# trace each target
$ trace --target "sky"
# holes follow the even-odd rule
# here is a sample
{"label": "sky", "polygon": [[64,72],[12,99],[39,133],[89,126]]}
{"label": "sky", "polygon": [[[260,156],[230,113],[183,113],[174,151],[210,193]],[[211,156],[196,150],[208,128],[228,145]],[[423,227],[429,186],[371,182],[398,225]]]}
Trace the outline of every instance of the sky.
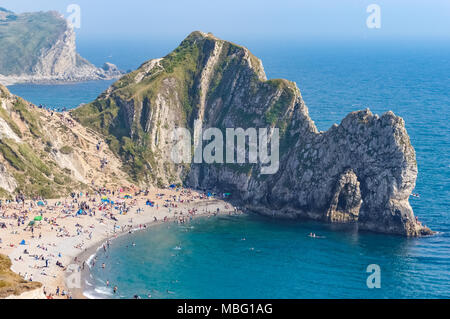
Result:
{"label": "sky", "polygon": [[[78,38],[84,40],[104,38],[129,38],[138,39],[153,38],[182,39],[192,31],[199,30],[212,33],[219,37],[234,41],[249,39],[271,40],[280,39],[299,42],[312,40],[327,41],[370,40],[427,40],[446,41],[450,40],[450,0],[290,0],[229,0],[225,1],[203,0],[176,1],[172,0],[130,0],[124,1],[110,0],[2,0],[0,6],[19,13],[33,11],[56,10],[68,17],[67,9],[70,4],[77,4],[80,9],[80,28],[76,29]],[[371,13],[367,13],[367,7],[374,3],[380,7],[380,28],[368,28],[367,20]]]}

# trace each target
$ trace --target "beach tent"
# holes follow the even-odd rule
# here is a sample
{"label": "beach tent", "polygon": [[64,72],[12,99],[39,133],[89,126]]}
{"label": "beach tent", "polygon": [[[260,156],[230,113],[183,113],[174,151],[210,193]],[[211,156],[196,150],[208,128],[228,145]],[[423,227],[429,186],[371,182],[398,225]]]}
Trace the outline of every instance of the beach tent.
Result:
{"label": "beach tent", "polygon": [[45,206],[45,203],[43,201],[39,201],[38,204],[38,206],[42,206],[40,207]]}
{"label": "beach tent", "polygon": [[177,186],[173,184],[169,186],[171,189],[175,189],[176,187]]}
{"label": "beach tent", "polygon": [[149,200],[146,202],[147,207],[148,206],[154,207],[154,205],[155,203]]}
{"label": "beach tent", "polygon": [[34,221],[42,221],[43,217],[42,219],[42,216],[36,216],[34,219]]}
{"label": "beach tent", "polygon": [[20,244],[21,245],[26,245],[26,244],[25,240],[22,240]]}
{"label": "beach tent", "polygon": [[31,221],[28,225],[29,226],[34,226],[35,225],[35,221]]}

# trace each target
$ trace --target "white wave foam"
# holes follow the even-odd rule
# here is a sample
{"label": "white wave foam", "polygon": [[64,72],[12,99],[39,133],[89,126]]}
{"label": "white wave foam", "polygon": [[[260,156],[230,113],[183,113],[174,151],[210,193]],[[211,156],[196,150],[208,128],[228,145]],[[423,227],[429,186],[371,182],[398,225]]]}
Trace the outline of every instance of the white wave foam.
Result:
{"label": "white wave foam", "polygon": [[89,268],[91,268],[91,263],[93,259],[95,256],[95,254],[93,254],[87,259],[86,263]]}
{"label": "white wave foam", "polygon": [[101,295],[108,296],[112,296],[113,294],[111,290],[111,289],[104,287],[97,287],[93,290],[97,293]]}

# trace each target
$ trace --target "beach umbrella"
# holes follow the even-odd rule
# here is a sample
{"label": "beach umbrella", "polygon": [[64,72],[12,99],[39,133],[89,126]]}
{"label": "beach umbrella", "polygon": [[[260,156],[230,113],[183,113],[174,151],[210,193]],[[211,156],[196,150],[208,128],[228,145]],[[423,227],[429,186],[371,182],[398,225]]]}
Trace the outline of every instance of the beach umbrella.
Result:
{"label": "beach umbrella", "polygon": [[42,216],[36,216],[34,219],[34,221],[42,221],[43,217],[42,219]]}
{"label": "beach umbrella", "polygon": [[35,221],[31,221],[28,226],[34,226],[35,225]]}
{"label": "beach umbrella", "polygon": [[26,245],[26,244],[25,240],[22,240],[20,244],[21,245]]}
{"label": "beach umbrella", "polygon": [[38,204],[38,206],[45,206],[45,203],[43,201],[39,201]]}

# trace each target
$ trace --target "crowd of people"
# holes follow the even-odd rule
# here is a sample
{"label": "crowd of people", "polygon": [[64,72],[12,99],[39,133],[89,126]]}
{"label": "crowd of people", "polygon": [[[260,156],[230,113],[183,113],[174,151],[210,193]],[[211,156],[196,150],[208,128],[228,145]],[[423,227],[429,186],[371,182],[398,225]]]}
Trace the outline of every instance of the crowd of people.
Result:
{"label": "crowd of people", "polygon": [[[200,208],[199,203],[212,198],[209,194],[181,188],[151,191],[147,189],[125,188],[114,189],[98,188],[94,191],[72,193],[69,197],[59,200],[48,200],[37,196],[31,200],[26,200],[22,194],[13,199],[0,201],[0,252],[10,256],[22,276],[28,280],[35,280],[44,283],[44,292],[48,298],[72,298],[71,293],[60,288],[64,285],[56,280],[66,271],[69,264],[78,264],[81,272],[85,267],[86,260],[77,260],[77,256],[87,250],[97,240],[107,238],[113,238],[121,234],[143,229],[153,222],[167,222],[171,221],[182,224],[187,223],[199,214],[214,215],[221,212],[219,208]],[[233,213],[238,210],[226,205],[222,209]],[[109,241],[103,248],[109,248]],[[65,246],[70,253],[63,251]],[[45,284],[50,281],[54,284]],[[55,282],[59,283],[55,288]]]}

